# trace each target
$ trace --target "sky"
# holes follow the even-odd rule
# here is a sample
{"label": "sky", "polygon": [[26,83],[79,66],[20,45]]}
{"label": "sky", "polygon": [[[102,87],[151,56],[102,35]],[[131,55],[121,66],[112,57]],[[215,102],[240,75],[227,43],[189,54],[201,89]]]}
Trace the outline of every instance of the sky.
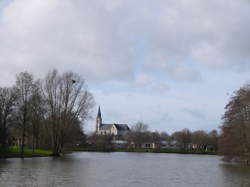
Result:
{"label": "sky", "polygon": [[139,121],[149,124],[150,130],[165,131],[170,133],[188,127],[191,131],[202,129],[207,131],[218,128],[222,122],[221,118],[224,112],[224,108],[233,92],[250,81],[250,0],[212,0],[206,1],[194,0],[91,0],[0,0],[0,86],[9,86],[15,83],[15,75],[22,71],[30,71],[37,77],[43,77],[49,70],[56,68],[60,71],[74,71],[86,79],[89,89],[94,96],[96,105],[92,112],[93,119],[88,121],[84,128],[88,133],[95,129],[95,121],[98,105],[101,106],[104,123],[126,123],[131,126]]}

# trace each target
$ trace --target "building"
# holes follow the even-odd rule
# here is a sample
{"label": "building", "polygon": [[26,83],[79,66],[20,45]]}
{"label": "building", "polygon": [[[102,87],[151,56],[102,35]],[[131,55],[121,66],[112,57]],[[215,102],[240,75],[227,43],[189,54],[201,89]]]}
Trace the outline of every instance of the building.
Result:
{"label": "building", "polygon": [[122,136],[129,132],[130,130],[130,129],[127,124],[119,124],[115,123],[111,124],[106,124],[102,123],[102,119],[100,106],[99,106],[97,115],[96,120],[96,134],[101,135],[107,135]]}

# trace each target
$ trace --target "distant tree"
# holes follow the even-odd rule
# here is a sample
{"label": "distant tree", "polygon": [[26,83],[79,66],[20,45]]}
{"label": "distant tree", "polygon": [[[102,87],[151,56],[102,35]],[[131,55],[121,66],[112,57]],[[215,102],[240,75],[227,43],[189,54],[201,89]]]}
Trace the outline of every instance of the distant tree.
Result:
{"label": "distant tree", "polygon": [[13,114],[13,110],[15,106],[16,97],[16,93],[14,89],[15,88],[0,88],[0,144],[3,151],[6,151],[7,145],[7,141],[9,137],[10,133],[10,129],[9,129],[12,123]]}
{"label": "distant tree", "polygon": [[218,150],[218,143],[219,135],[217,131],[218,130],[213,130],[209,132],[208,135],[208,145],[213,147],[212,148],[212,149],[217,150]]}
{"label": "distant tree", "polygon": [[191,138],[192,145],[193,144],[195,145],[197,150],[205,150],[209,142],[208,142],[209,140],[208,135],[205,131],[199,130],[194,132],[193,131]]}
{"label": "distant tree", "polygon": [[147,134],[148,126],[148,125],[140,121],[138,122],[133,126],[132,126],[131,130],[128,134],[128,141],[130,144],[133,143],[136,149],[137,148],[141,147],[142,144],[146,142],[150,141],[150,137],[148,133]]}
{"label": "distant tree", "polygon": [[113,136],[111,135],[98,135],[96,133],[92,134],[92,135],[88,137],[88,142],[90,142],[93,149],[94,148],[95,150],[102,151],[112,151],[114,147],[112,142],[113,140]]}
{"label": "distant tree", "polygon": [[165,132],[161,132],[160,135],[161,141],[169,141],[170,139],[170,135],[169,134]]}
{"label": "distant tree", "polygon": [[160,144],[161,142],[161,136],[156,130],[155,132],[151,132],[150,134],[151,138],[151,142],[153,143]]}
{"label": "distant tree", "polygon": [[185,150],[187,150],[189,145],[191,142],[191,132],[187,129],[183,129],[182,131],[178,131],[172,134],[172,138],[177,141],[178,146],[181,148]]}
{"label": "distant tree", "polygon": [[139,120],[136,124],[131,127],[131,130],[134,132],[146,132],[148,129],[148,125],[140,121]]}

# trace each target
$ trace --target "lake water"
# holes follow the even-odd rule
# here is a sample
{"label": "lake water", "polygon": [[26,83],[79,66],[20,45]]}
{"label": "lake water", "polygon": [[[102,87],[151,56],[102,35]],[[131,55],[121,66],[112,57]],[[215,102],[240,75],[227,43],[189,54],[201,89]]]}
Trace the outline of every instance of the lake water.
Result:
{"label": "lake water", "polygon": [[139,153],[94,153],[81,152],[68,155],[62,158],[38,158],[12,159],[0,160],[0,187],[55,187],[59,186],[68,187],[202,187],[250,187],[250,168],[242,167],[235,165],[223,163],[218,156],[194,155],[169,154]]}

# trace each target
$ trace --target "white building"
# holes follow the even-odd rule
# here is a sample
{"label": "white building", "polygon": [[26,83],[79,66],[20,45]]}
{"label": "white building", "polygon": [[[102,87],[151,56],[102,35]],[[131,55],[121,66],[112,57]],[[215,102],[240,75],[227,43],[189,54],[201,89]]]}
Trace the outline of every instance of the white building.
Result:
{"label": "white building", "polygon": [[102,123],[102,121],[101,110],[99,106],[96,120],[96,134],[103,135],[107,135],[122,136],[129,132],[130,130],[130,129],[127,124],[119,124],[115,123],[111,124],[106,124]]}

